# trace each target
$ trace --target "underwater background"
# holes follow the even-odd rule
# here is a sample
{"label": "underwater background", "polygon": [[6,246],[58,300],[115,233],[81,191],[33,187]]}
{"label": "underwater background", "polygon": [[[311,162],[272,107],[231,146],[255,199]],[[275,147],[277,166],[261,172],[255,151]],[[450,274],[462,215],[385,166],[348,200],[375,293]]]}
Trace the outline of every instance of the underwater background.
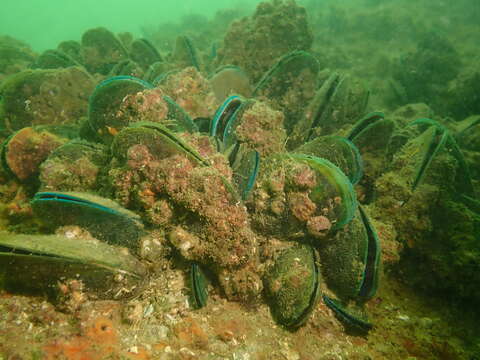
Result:
{"label": "underwater background", "polygon": [[480,359],[480,87],[480,1],[385,0],[155,1],[43,1],[7,1],[0,5],[0,359],[288,359]]}

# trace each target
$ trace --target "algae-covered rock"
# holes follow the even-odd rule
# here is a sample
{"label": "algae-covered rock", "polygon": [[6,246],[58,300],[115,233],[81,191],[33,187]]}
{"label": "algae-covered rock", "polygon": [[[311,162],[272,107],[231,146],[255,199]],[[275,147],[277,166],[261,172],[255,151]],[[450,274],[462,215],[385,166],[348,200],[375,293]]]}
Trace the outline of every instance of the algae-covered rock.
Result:
{"label": "algae-covered rock", "polygon": [[11,131],[15,131],[27,126],[46,124],[60,124],[75,123],[82,116],[86,114],[88,98],[94,86],[93,80],[86,71],[78,67],[71,67],[66,69],[56,70],[26,70],[11,76],[2,83],[0,90],[2,97],[0,111],[0,128],[5,128]]}
{"label": "algae-covered rock", "polygon": [[289,52],[296,50],[309,50],[313,40],[313,36],[308,24],[306,10],[292,1],[283,1],[277,0],[272,2],[263,2],[258,5],[254,14],[250,17],[246,17],[238,21],[233,22],[224,39],[223,46],[219,51],[218,57],[224,63],[234,64],[243,68],[255,83],[273,64],[275,59]]}
{"label": "algae-covered rock", "polygon": [[102,145],[89,143],[81,140],[73,140],[55,149],[41,165],[39,177],[42,191],[95,191],[97,186],[97,180],[102,168],[107,162],[108,158],[105,149]]}
{"label": "algae-covered rock", "polygon": [[406,54],[398,60],[393,73],[394,78],[398,81],[405,91],[406,95],[406,101],[411,102],[425,102],[437,109],[443,109],[443,104],[442,95],[445,95],[449,81],[455,78],[459,72],[461,62],[460,57],[452,43],[445,37],[437,33],[432,32],[424,36],[418,43],[415,51]]}

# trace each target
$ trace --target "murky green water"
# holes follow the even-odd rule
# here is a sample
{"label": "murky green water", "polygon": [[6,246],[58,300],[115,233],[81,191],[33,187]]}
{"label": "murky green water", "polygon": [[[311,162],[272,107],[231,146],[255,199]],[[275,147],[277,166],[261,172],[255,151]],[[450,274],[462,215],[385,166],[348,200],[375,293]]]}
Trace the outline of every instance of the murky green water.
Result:
{"label": "murky green water", "polygon": [[480,349],[478,331],[480,292],[480,51],[478,44],[480,8],[479,0],[437,1],[426,0],[180,1],[33,1],[4,1],[0,6],[0,359],[225,359],[477,359]]}

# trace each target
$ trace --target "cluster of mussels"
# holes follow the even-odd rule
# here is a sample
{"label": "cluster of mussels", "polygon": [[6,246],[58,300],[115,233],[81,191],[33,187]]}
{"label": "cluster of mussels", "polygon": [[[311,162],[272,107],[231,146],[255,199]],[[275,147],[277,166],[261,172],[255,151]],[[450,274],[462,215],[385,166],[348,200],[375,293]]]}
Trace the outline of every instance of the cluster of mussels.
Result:
{"label": "cluster of mussels", "polygon": [[[147,40],[135,40],[129,45],[131,57],[123,44],[104,28],[86,32],[81,46],[46,52],[34,63],[38,69],[22,71],[5,80],[2,86],[2,131],[8,134],[1,151],[2,166],[13,181],[24,185],[33,215],[56,235],[0,234],[0,286],[10,292],[53,293],[60,282],[70,279],[81,280],[85,287],[100,297],[117,298],[128,296],[133,288],[141,289],[141,280],[154,275],[165,247],[191,264],[190,275],[194,307],[206,306],[209,286],[206,272],[226,299],[248,303],[266,300],[276,321],[289,329],[303,325],[320,299],[348,324],[368,330],[371,326],[361,306],[374,296],[379,282],[380,242],[367,210],[358,203],[355,185],[362,201],[372,197],[370,189],[384,160],[398,152],[408,152],[411,156],[400,156],[401,162],[410,163],[412,191],[423,181],[434,158],[445,148],[460,168],[452,182],[462,181],[461,201],[477,206],[466,164],[450,131],[432,120],[422,119],[402,128],[379,113],[364,114],[368,101],[368,91],[351,77],[326,70],[322,71],[315,57],[306,51],[295,51],[282,56],[252,89],[240,67],[224,65],[206,79],[192,43],[185,37],[179,37],[175,51],[165,61]],[[87,116],[78,122],[79,101],[94,79],[87,71],[108,75],[90,92]]]}

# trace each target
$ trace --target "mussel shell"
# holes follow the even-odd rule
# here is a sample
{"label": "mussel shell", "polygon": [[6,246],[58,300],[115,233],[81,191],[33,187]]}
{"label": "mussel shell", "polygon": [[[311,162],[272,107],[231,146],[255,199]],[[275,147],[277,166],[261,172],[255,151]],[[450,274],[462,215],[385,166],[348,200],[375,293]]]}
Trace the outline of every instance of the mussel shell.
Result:
{"label": "mussel shell", "polygon": [[0,92],[2,100],[0,111],[0,129],[5,128],[11,131],[16,131],[28,126],[63,124],[74,124],[82,115],[86,114],[86,104],[89,96],[94,86],[93,78],[83,69],[79,67],[68,67],[70,68],[45,70],[41,69],[21,71],[5,79],[0,85]]}
{"label": "mussel shell", "polygon": [[130,57],[136,62],[141,65],[144,69],[148,69],[149,66],[156,62],[162,61],[162,57],[160,55],[158,51],[152,43],[146,39],[142,38],[141,39],[137,39],[132,42],[131,45]]}
{"label": "mussel shell", "polygon": [[200,65],[196,49],[192,42],[190,38],[184,35],[181,35],[177,37],[174,50],[172,56],[172,60],[177,63],[182,67],[187,67],[191,66],[195,67],[200,72]]}
{"label": "mussel shell", "polygon": [[455,136],[460,145],[465,149],[473,151],[480,151],[480,115],[471,116],[457,124],[456,129],[457,131]]}
{"label": "mussel shell", "polygon": [[198,132],[198,127],[196,124],[184,109],[179,105],[169,96],[165,95],[163,98],[167,104],[168,108],[167,120],[171,120],[171,122],[168,126],[172,131],[179,132],[189,132],[191,133]]}
{"label": "mussel shell", "polygon": [[378,237],[374,228],[363,209],[359,206],[358,210],[352,221],[334,235],[332,239],[321,244],[318,248],[322,265],[322,272],[329,288],[337,294],[341,299],[348,300],[352,299],[363,302],[373,297],[378,286],[378,280],[380,256],[380,243]]}
{"label": "mussel shell", "polygon": [[318,268],[315,250],[309,246],[299,244],[285,250],[277,258],[274,265],[268,269],[264,281],[265,287],[274,319],[279,323],[288,328],[297,328],[305,323],[314,308],[319,296],[320,275]]}
{"label": "mussel shell", "polygon": [[252,95],[252,91],[249,78],[243,70],[237,66],[231,65],[226,65],[217,69],[208,79],[218,101],[223,101],[228,98],[229,95],[234,94],[238,94],[244,97],[248,98]]}
{"label": "mussel shell", "polygon": [[284,127],[288,135],[291,135],[296,123],[300,120],[304,111],[304,107],[302,104],[309,102],[313,96],[317,87],[317,77],[319,70],[319,64],[316,58],[310,53],[303,51],[293,51],[282,56],[265,74],[256,86],[253,92],[253,96],[258,97],[265,97],[271,100],[273,107],[283,111],[285,115],[284,120]]}
{"label": "mussel shell", "polygon": [[150,65],[147,70],[144,77],[144,80],[151,83],[155,85],[158,85],[155,83],[155,79],[162,74],[168,71],[168,64],[162,61],[157,61]]}
{"label": "mussel shell", "polygon": [[86,290],[94,290],[101,298],[114,298],[119,286],[132,285],[146,274],[144,266],[133,256],[115,247],[96,241],[51,235],[19,235],[0,232],[0,287],[10,292],[39,295],[45,294],[53,295],[60,282],[71,279],[81,280],[86,287]]}
{"label": "mussel shell", "polygon": [[143,225],[140,221],[139,216],[121,207],[114,201],[90,194],[85,193],[65,192],[40,192],[35,195],[31,203],[35,215],[44,221],[44,223],[53,228],[68,225],[77,225],[89,231],[94,237],[111,244],[124,246],[133,249],[137,248],[139,238],[144,234]]}
{"label": "mussel shell", "polygon": [[351,221],[356,211],[358,204],[356,198],[356,194],[350,181],[346,175],[336,166],[326,159],[319,158],[315,156],[292,153],[285,156],[300,162],[306,164],[317,173],[317,185],[311,192],[309,196],[311,200],[319,206],[328,208],[328,204],[333,201],[335,204],[333,210],[336,219],[330,219],[333,223],[332,229],[338,229]]}
{"label": "mussel shell", "polygon": [[198,309],[203,307],[207,305],[208,297],[208,281],[206,276],[199,264],[192,263],[190,270],[190,284],[192,293],[191,296],[194,307]]}
{"label": "mussel shell", "polygon": [[254,186],[258,175],[260,164],[260,156],[258,152],[243,145],[243,144],[239,144],[230,154],[229,160],[233,171],[233,179],[237,190],[243,200],[246,200]]}
{"label": "mussel shell", "polygon": [[287,91],[290,84],[299,74],[307,69],[311,72],[313,78],[315,78],[319,70],[319,64],[316,58],[308,52],[298,50],[285,54],[267,71],[257,84],[253,92],[254,97],[261,94],[268,97],[281,96],[281,93]]}
{"label": "mussel shell", "polygon": [[83,59],[81,53],[81,45],[78,41],[72,40],[66,40],[68,41],[63,41],[58,44],[57,49],[58,50],[63,53],[67,55],[78,63],[83,65]]}
{"label": "mussel shell", "polygon": [[336,315],[341,320],[347,325],[353,328],[359,329],[363,332],[367,332],[373,328],[373,326],[368,319],[365,314],[359,313],[355,313],[342,304],[338,301],[331,298],[326,295],[322,295],[323,300],[326,305],[332,310],[333,310]]}
{"label": "mussel shell", "polygon": [[340,75],[337,73],[331,73],[328,77],[322,84],[320,88],[316,92],[314,97],[309,104],[302,119],[295,124],[292,137],[289,147],[292,148],[296,147],[314,138],[317,134],[315,128],[319,126],[323,118],[327,116],[323,114],[327,111],[329,102],[340,80]]}
{"label": "mussel shell", "polygon": [[140,78],[142,77],[144,72],[142,68],[135,62],[129,59],[125,59],[125,60],[119,62],[114,65],[108,76],[110,77],[121,76],[131,76],[135,77]]}
{"label": "mussel shell", "polygon": [[111,70],[115,64],[128,58],[128,55],[126,50],[122,44],[114,34],[105,28],[100,27],[86,31],[82,36],[81,42],[82,46],[82,54],[86,68],[89,72],[94,73],[98,72],[103,75],[107,75]]}
{"label": "mussel shell", "polygon": [[89,123],[92,128],[105,143],[111,143],[115,133],[119,131],[128,124],[127,120],[117,114],[120,107],[125,96],[153,88],[152,85],[138,78],[127,76],[116,76],[105,80],[98,84],[90,98],[88,112]]}
{"label": "mussel shell", "polygon": [[384,152],[386,151],[395,127],[394,121],[384,118],[384,114],[380,112],[374,112],[369,114],[368,114],[357,122],[353,127],[347,137],[350,140],[361,150],[370,152],[379,150]]}
{"label": "mussel shell", "polygon": [[361,178],[363,173],[363,160],[357,147],[348,139],[338,136],[321,136],[323,137],[318,137],[296,149],[295,153],[301,153],[327,159],[342,170],[344,174],[348,177],[353,185],[357,184]]}
{"label": "mussel shell", "polygon": [[352,123],[363,115],[368,103],[369,93],[367,89],[358,81],[347,75],[340,75],[336,73],[332,73],[323,83],[316,93],[308,107],[303,118],[295,126],[293,133],[292,145],[298,145],[305,141],[311,140],[319,135],[327,135],[332,134],[347,125]]}
{"label": "mussel shell", "polygon": [[42,69],[49,69],[64,68],[72,66],[79,66],[80,64],[75,60],[68,55],[59,50],[50,49],[43,52],[36,60],[32,67]]}
{"label": "mussel shell", "polygon": [[[418,152],[421,159],[416,166],[416,173],[413,179],[412,186],[412,190],[415,190],[423,180],[432,162],[435,158],[446,146],[449,135],[447,131],[437,127],[433,126],[429,128],[417,138],[415,142],[420,145]],[[418,124],[422,124],[424,122],[416,120]]]}
{"label": "mussel shell", "polygon": [[232,95],[225,100],[220,106],[215,113],[211,123],[209,132],[211,136],[218,137],[223,141],[223,134],[225,130],[226,125],[235,114],[240,108],[245,101],[243,98],[237,95]]}
{"label": "mussel shell", "polygon": [[190,145],[176,134],[162,124],[149,122],[138,122],[133,124],[129,127],[122,130],[115,138],[112,144],[112,151],[113,155],[123,161],[127,159],[127,152],[130,147],[134,145],[141,144],[147,146],[151,153],[160,158],[164,158],[176,154],[181,154],[186,156],[197,164],[206,165],[210,164]]}

